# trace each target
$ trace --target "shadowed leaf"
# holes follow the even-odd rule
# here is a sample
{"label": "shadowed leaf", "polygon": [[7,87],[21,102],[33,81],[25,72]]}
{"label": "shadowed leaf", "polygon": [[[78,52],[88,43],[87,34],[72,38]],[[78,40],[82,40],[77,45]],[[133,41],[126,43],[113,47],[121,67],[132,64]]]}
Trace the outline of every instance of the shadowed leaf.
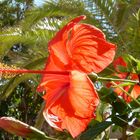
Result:
{"label": "shadowed leaf", "polygon": [[112,122],[108,121],[104,121],[104,122],[99,123],[94,126],[95,127],[90,128],[84,133],[80,136],[80,140],[92,140],[98,136],[101,132],[105,131],[105,129],[107,129],[111,124],[112,126]]}

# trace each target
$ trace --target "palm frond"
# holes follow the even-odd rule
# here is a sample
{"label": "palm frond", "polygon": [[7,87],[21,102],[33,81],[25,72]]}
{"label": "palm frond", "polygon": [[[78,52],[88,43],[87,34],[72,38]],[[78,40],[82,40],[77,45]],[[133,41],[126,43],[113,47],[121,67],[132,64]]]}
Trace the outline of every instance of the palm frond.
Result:
{"label": "palm frond", "polygon": [[[51,26],[56,25],[58,19],[60,20],[64,17],[69,17],[83,14],[87,11],[85,11],[83,3],[78,0],[74,1],[76,0],[68,1],[70,0],[62,1],[64,0],[60,0],[58,1],[48,1],[41,7],[35,8],[30,11],[29,10],[26,14],[26,17],[23,23],[23,28],[24,30],[30,28],[32,26],[37,24],[40,20],[44,20],[44,18],[47,18],[48,20],[48,25]],[[58,24],[57,25],[58,27]]]}
{"label": "palm frond", "polygon": [[[134,15],[137,13],[140,6],[140,2],[138,1],[130,1],[118,0],[120,1],[114,0],[105,0],[107,1],[102,0],[98,1],[99,0],[91,0],[90,2],[94,3],[93,4],[92,12],[100,23],[101,23],[102,28],[112,41],[117,43],[118,45],[118,54],[128,53],[128,52],[136,56],[136,57],[140,57],[138,55],[139,45],[134,40],[137,30],[139,30],[138,26],[134,26],[137,25],[137,20],[135,20],[133,15]],[[137,52],[136,50],[137,47]]]}

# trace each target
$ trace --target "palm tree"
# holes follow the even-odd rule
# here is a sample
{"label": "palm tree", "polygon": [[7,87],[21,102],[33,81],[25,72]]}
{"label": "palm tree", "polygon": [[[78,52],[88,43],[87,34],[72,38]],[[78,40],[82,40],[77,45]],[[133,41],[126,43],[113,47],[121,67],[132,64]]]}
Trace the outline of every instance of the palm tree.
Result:
{"label": "palm tree", "polygon": [[[122,0],[105,0],[107,1],[102,0],[98,1],[99,0],[93,0],[87,1],[85,0],[85,2],[87,2],[89,8],[93,15],[98,20],[102,27],[102,28],[106,33],[109,38],[110,39],[118,45],[118,54],[120,55],[124,53],[129,53],[138,58],[139,58],[140,48],[138,41],[140,36],[139,30],[140,28],[140,22],[139,18],[140,16],[140,12],[139,7],[140,9],[140,4],[139,0],[126,1]],[[88,4],[91,3],[92,3],[92,5]]]}

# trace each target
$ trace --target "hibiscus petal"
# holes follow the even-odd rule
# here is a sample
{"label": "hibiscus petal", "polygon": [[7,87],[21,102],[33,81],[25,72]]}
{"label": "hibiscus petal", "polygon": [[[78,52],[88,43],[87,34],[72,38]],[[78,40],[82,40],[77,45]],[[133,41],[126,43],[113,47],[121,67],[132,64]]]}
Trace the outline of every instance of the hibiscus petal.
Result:
{"label": "hibiscus petal", "polygon": [[[38,85],[37,90],[39,92],[41,92],[45,90],[46,92],[48,89],[48,87],[51,88],[53,89],[61,87],[61,82],[63,83],[67,81],[68,81],[68,75],[51,74],[43,74],[41,80],[40,84]],[[51,54],[48,59],[47,63],[44,70],[49,71],[58,71],[58,72],[60,71],[64,71],[64,69],[62,69],[62,66],[61,68],[57,66],[59,65],[55,65],[53,58],[53,57]],[[52,86],[49,85],[49,87],[48,84],[52,83]]]}
{"label": "hibiscus petal", "polygon": [[1,128],[9,132],[10,133],[15,134],[19,136],[25,137],[25,138],[30,136],[30,134],[31,136],[33,132],[32,131],[30,128],[30,126],[22,122],[11,117],[1,117],[0,120],[0,128]]}
{"label": "hibiscus petal", "polygon": [[42,90],[46,91],[46,93],[43,97],[46,101],[47,99],[47,106],[51,105],[51,103],[54,103],[61,95],[62,93],[63,95],[63,89],[65,89],[69,83],[69,75],[65,75],[53,74],[47,74],[43,77],[42,81],[43,80],[39,86],[38,86],[37,90],[40,91],[44,91]]}
{"label": "hibiscus petal", "polygon": [[[83,73],[81,73],[77,71],[72,71],[70,75],[68,76],[70,77],[69,84],[67,83],[63,84],[59,90],[50,89],[49,93],[46,94],[48,94],[45,99],[50,103],[47,103],[46,107],[44,111],[44,118],[45,116],[47,122],[53,127],[59,130],[61,130],[65,129],[69,131],[73,137],[75,137],[85,130],[88,124],[93,117],[95,117],[94,113],[99,102],[99,99],[95,90],[93,86],[87,77],[87,75]],[[55,81],[54,84],[58,84]]]}
{"label": "hibiscus petal", "polygon": [[[64,130],[64,129],[69,131],[73,138],[77,136],[82,132],[83,132],[91,120],[91,118],[80,118],[76,116],[72,117],[74,116],[71,116],[65,115],[65,119],[63,120],[62,120],[57,116],[50,112],[49,113],[47,109],[45,110],[44,110],[43,114],[45,118],[49,124],[51,126],[60,131]],[[62,113],[64,113],[63,111]]]}
{"label": "hibiscus petal", "polygon": [[136,99],[137,98],[140,96],[140,86],[139,85],[135,85],[131,93],[131,96]]}
{"label": "hibiscus petal", "polygon": [[73,29],[72,27],[71,35],[67,43],[67,50],[69,55],[73,61],[71,62],[72,68],[72,69],[76,69],[85,72],[90,72],[95,71],[93,72],[97,73],[101,71],[111,63],[114,57],[115,53],[115,49],[116,49],[115,45],[110,43],[105,40],[104,35],[100,30],[93,26],[86,24],[78,24],[80,25],[75,25]]}
{"label": "hibiscus petal", "polygon": [[69,95],[69,99],[73,108],[75,111],[75,115],[85,118],[91,116],[93,117],[93,114],[97,107],[99,103],[99,99],[97,94],[94,88],[94,86],[88,78],[86,74],[78,72],[79,71],[72,71],[71,74],[70,80]]}
{"label": "hibiscus petal", "polygon": [[73,138],[77,137],[80,133],[84,131],[91,120],[91,118],[85,118],[71,117],[66,117],[65,119],[65,123],[63,127],[63,128],[68,130],[72,136]]}
{"label": "hibiscus petal", "polygon": [[58,69],[69,70],[78,70],[84,72],[89,73],[93,71],[97,73],[101,71],[111,63],[114,57],[115,53],[115,45],[110,43],[105,40],[105,37],[102,31],[95,27],[87,24],[77,24],[79,21],[85,18],[86,17],[82,16],[76,18],[70,22],[59,31],[54,38],[48,43],[50,55],[50,60],[46,68],[47,70],[48,68],[52,70],[52,65],[55,65]]}
{"label": "hibiscus petal", "polygon": [[85,19],[85,16],[81,16],[77,17],[71,21],[66,25],[58,32],[57,33],[53,39],[49,42],[48,46],[51,53],[51,56],[54,52],[53,59],[55,59],[55,61],[54,61],[56,65],[59,65],[59,63],[61,68],[61,65],[67,65],[69,62],[69,57],[66,50],[66,42],[68,38],[69,34],[69,32],[73,26],[74,26],[79,22],[84,19]]}

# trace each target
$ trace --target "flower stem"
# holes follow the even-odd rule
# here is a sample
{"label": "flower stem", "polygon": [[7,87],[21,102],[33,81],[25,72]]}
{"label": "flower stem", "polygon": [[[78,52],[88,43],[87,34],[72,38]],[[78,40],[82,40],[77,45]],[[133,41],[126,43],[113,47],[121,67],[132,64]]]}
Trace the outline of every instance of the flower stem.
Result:
{"label": "flower stem", "polygon": [[140,106],[140,102],[139,102],[134,98],[126,91],[119,85],[114,82],[114,81],[127,82],[134,83],[135,84],[139,84],[139,81],[132,80],[126,79],[120,79],[112,78],[102,77],[98,77],[98,75],[94,73],[92,73],[88,75],[90,79],[94,82],[97,80],[100,81],[111,81],[111,82],[114,86],[119,88],[126,94],[131,98]]}
{"label": "flower stem", "polygon": [[45,120],[43,116],[43,112],[45,104],[45,102],[43,102],[41,106],[41,108],[39,112],[38,113],[37,118],[36,116],[35,126],[34,127],[40,130],[42,129],[43,124]]}
{"label": "flower stem", "polygon": [[111,83],[115,86],[119,88],[132,99],[140,106],[140,102],[136,100],[136,99],[131,96],[131,94],[130,94],[121,87],[114,82],[112,81]]}
{"label": "flower stem", "polygon": [[105,77],[100,77],[96,74],[95,73],[91,73],[88,75],[90,79],[94,82],[98,80],[99,81],[117,81],[124,82],[128,82],[136,84],[140,83],[138,82],[140,81],[136,80],[122,79],[113,78]]}
{"label": "flower stem", "polygon": [[111,78],[101,77],[96,78],[100,81],[114,81],[127,82],[138,84],[140,82],[136,80],[122,79]]}

